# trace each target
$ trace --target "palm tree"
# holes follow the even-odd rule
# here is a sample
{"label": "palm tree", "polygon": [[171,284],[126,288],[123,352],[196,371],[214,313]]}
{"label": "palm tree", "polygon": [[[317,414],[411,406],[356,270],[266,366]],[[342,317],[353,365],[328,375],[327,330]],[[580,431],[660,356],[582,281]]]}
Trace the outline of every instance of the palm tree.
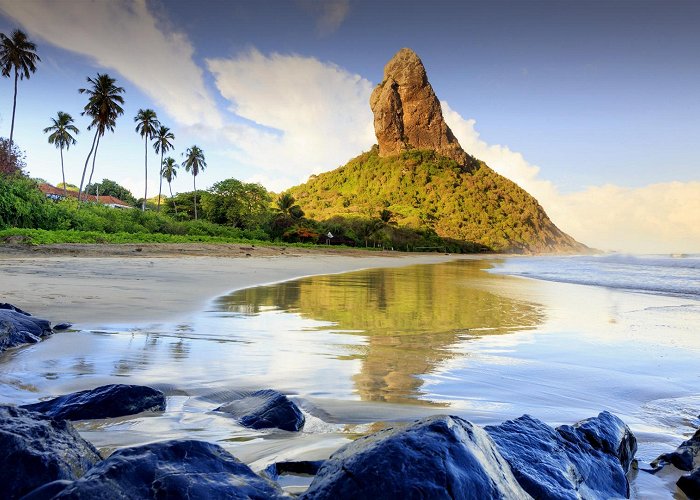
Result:
{"label": "palm tree", "polygon": [[28,39],[26,34],[16,28],[10,38],[0,32],[0,65],[3,76],[10,77],[12,72],[14,72],[14,95],[10,139],[10,146],[13,142],[13,137],[17,96],[17,89],[18,79],[29,79],[31,74],[36,71],[36,63],[41,60],[36,53],[36,45]]}
{"label": "palm tree", "polygon": [[159,186],[159,190],[157,210],[158,212],[160,209],[162,186],[163,177],[162,173],[164,153],[174,148],[171,141],[176,138],[169,128],[161,125],[155,136],[154,148],[156,153],[161,153],[161,172]]}
{"label": "palm tree", "polygon": [[175,212],[177,215],[177,206],[173,197],[171,183],[173,179],[177,176],[177,169],[178,165],[174,159],[170,157],[163,159],[161,166],[161,185],[163,177],[168,183],[170,194]]}
{"label": "palm tree", "polygon": [[187,172],[191,172],[193,176],[194,192],[194,202],[195,220],[197,220],[197,203],[196,176],[206,168],[206,164],[203,152],[198,146],[195,145],[189,148],[185,154],[185,161],[181,164]]}
{"label": "palm tree", "polygon": [[76,140],[70,133],[79,134],[78,128],[73,125],[73,119],[70,114],[59,111],[56,118],[52,118],[52,125],[43,130],[44,133],[51,133],[48,138],[48,142],[60,149],[61,164],[64,193],[64,197],[67,197],[67,192],[65,178],[63,156],[63,149],[69,150],[70,145],[76,144]]}
{"label": "palm tree", "polygon": [[90,184],[93,176],[99,140],[107,130],[114,131],[117,117],[123,114],[124,110],[121,106],[124,102],[122,95],[124,88],[115,85],[116,81],[107,74],[98,74],[96,78],[87,77],[87,82],[91,84],[91,88],[81,88],[78,92],[88,94],[88,101],[81,115],[91,117],[93,122],[87,127],[90,131],[93,127],[96,129],[91,148],[86,160],[79,189],[79,200],[82,192],[89,159],[93,156],[92,168],[88,184]]}
{"label": "palm tree", "polygon": [[300,206],[296,204],[295,198],[289,193],[284,193],[280,195],[276,202],[277,207],[277,211],[293,219],[299,219],[303,217],[304,213]]}
{"label": "palm tree", "polygon": [[142,211],[145,211],[147,195],[147,186],[148,172],[147,167],[148,141],[154,137],[158,128],[160,127],[160,123],[157,118],[156,112],[151,109],[140,109],[133,120],[138,123],[135,130],[144,138],[145,154],[145,185],[144,198],[142,204]]}

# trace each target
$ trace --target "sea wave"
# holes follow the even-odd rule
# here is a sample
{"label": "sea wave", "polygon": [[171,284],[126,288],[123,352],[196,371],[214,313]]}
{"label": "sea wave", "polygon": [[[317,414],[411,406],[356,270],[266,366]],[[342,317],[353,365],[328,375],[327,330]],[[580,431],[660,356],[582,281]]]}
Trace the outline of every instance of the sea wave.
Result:
{"label": "sea wave", "polygon": [[645,293],[685,297],[700,300],[700,255],[678,256],[607,254],[595,256],[511,258],[491,270],[492,272],[565,283],[587,285]]}

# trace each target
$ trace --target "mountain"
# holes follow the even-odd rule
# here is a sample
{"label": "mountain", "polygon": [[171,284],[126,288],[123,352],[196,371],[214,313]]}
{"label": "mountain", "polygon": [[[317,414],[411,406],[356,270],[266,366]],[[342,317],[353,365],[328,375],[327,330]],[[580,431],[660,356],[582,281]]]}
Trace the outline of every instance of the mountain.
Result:
{"label": "mountain", "polygon": [[580,252],[588,249],[553,224],[535,198],[511,181],[493,171],[485,164],[464,151],[443,118],[440,103],[429,82],[422,62],[412,50],[403,48],[386,64],[383,81],[374,90],[370,99],[378,145],[335,170],[312,177],[305,183],[289,190],[309,218],[324,220],[336,216],[382,217],[399,226],[434,230],[440,237],[470,242],[497,252]]}

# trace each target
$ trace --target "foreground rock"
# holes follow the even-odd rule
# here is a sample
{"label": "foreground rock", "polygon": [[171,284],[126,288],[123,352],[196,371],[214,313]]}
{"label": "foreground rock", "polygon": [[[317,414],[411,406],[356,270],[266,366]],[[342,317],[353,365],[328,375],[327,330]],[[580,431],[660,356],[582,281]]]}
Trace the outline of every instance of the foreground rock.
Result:
{"label": "foreground rock", "polygon": [[288,431],[299,431],[305,423],[305,417],[299,408],[283,394],[270,389],[248,392],[240,392],[233,401],[219,407],[214,410],[228,413],[238,420],[241,425],[253,429],[276,428]]}
{"label": "foreground rock", "polygon": [[40,414],[11,406],[0,406],[0,486],[2,498],[18,498],[44,484],[56,480],[74,480],[86,473],[101,457],[95,448],[89,443],[81,438],[69,422],[56,420]]}
{"label": "foreground rock", "polygon": [[161,391],[145,386],[117,384],[111,384],[94,389],[73,393],[42,402],[23,406],[22,408],[39,412],[58,419],[75,420],[110,418],[140,413],[146,411],[164,411],[166,407],[166,400],[164,395]]}
{"label": "foreground rock", "polygon": [[374,115],[374,125],[379,147],[379,155],[383,157],[397,154],[412,148],[433,150],[444,156],[454,160],[463,167],[469,165],[473,160],[461,147],[443,117],[440,103],[428,81],[426,71],[421,60],[411,49],[402,48],[384,67],[384,79],[373,91],[370,100],[370,106]]}
{"label": "foreground rock", "polygon": [[621,420],[608,412],[603,412],[597,417],[582,421],[573,426],[564,426],[554,429],[542,422],[527,415],[495,426],[486,426],[486,430],[496,443],[497,448],[510,465],[517,480],[524,489],[535,498],[562,499],[629,497],[629,485],[626,475],[637,448],[635,437]]}
{"label": "foreground rock", "polygon": [[678,480],[676,484],[690,499],[700,499],[700,430],[697,430],[691,438],[685,441],[673,452],[664,454],[658,457],[651,465],[656,468],[655,473],[670,464],[682,471],[691,471],[690,474],[683,475]]}
{"label": "foreground rock", "polygon": [[511,472],[510,467],[497,450],[492,440],[484,430],[458,417],[436,416],[422,419],[407,428],[397,429],[391,428],[359,439],[335,452],[323,465],[306,493],[302,495],[302,499],[330,499],[355,498],[390,499],[400,498],[461,499],[522,499],[528,497]]}
{"label": "foreground rock", "polygon": [[125,499],[178,498],[227,499],[279,499],[288,497],[277,485],[256,475],[251,469],[217,445],[194,440],[174,440],[119,450],[93,468],[81,479],[74,481],[62,481],[48,484],[30,494],[27,499],[67,498],[76,499],[103,499],[120,498]]}
{"label": "foreground rock", "polygon": [[36,318],[16,307],[6,303],[0,303],[0,352],[19,345],[36,343],[52,333],[51,325],[49,321]]}

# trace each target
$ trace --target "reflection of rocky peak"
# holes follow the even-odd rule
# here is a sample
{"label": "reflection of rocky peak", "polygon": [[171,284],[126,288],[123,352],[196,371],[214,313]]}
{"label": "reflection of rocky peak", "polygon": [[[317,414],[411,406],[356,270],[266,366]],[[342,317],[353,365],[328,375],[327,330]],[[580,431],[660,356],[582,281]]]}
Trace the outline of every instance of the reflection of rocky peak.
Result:
{"label": "reflection of rocky peak", "polygon": [[469,156],[464,151],[443,118],[440,103],[428,81],[425,69],[420,59],[411,49],[403,48],[385,65],[383,82],[374,89],[370,99],[370,105],[374,115],[375,132],[378,140],[380,157],[390,156],[412,148],[433,150],[456,161],[464,167],[468,164]]}

